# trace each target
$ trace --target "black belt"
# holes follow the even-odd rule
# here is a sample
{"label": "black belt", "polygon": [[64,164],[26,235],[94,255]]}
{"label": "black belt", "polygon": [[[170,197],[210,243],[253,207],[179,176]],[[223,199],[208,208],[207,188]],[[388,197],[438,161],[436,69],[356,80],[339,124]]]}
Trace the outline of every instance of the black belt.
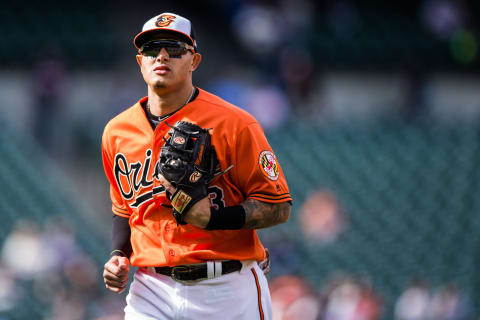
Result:
{"label": "black belt", "polygon": [[[188,265],[183,265],[172,267],[154,267],[156,273],[172,277],[174,280],[185,281],[193,281],[208,278],[207,263],[200,263],[202,264]],[[222,275],[223,275],[237,271],[240,271],[242,267],[242,263],[237,260],[229,260],[227,261],[222,261]]]}

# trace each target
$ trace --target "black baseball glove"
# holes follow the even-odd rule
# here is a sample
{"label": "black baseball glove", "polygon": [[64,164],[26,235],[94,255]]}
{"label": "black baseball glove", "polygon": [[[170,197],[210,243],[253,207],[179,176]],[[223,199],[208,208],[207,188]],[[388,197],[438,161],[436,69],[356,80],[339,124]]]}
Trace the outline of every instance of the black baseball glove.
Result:
{"label": "black baseball glove", "polygon": [[196,203],[208,195],[207,189],[208,185],[219,172],[218,163],[214,147],[211,144],[211,137],[208,129],[204,129],[194,124],[183,121],[178,121],[171,129],[165,139],[165,143],[160,152],[159,165],[159,171],[167,181],[169,181],[175,189],[173,194],[167,193],[167,197],[171,202],[173,209],[173,215],[178,224],[186,224],[184,221],[184,214]]}

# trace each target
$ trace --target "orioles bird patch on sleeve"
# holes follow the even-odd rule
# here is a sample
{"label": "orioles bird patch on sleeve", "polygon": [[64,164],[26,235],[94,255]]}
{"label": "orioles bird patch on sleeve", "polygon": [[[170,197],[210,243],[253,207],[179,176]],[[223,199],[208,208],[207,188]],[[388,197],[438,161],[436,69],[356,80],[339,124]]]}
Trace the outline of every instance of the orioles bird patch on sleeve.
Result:
{"label": "orioles bird patch on sleeve", "polygon": [[277,163],[275,154],[273,152],[266,150],[268,151],[263,151],[260,153],[259,160],[259,165],[261,170],[266,177],[270,179],[276,181],[279,177],[279,175]]}

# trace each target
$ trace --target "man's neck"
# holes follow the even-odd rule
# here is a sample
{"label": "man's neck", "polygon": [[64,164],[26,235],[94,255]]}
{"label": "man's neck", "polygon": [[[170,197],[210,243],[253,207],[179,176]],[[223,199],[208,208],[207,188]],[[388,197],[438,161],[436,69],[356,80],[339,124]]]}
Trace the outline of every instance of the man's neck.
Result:
{"label": "man's neck", "polygon": [[169,92],[162,92],[160,93],[149,88],[148,97],[148,105],[151,113],[156,116],[161,116],[169,114],[184,106],[191,98],[194,91],[193,85],[189,85],[191,86],[186,86],[180,90],[173,91]]}

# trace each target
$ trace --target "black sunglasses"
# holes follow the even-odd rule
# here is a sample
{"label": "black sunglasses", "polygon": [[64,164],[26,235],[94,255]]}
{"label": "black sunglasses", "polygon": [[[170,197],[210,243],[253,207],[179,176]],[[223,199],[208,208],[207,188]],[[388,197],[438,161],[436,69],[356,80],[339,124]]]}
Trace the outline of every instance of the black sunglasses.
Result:
{"label": "black sunglasses", "polygon": [[145,56],[150,57],[157,57],[162,48],[165,48],[170,58],[181,58],[181,56],[185,54],[189,51],[195,53],[194,47],[187,44],[183,42],[172,40],[156,40],[145,43],[139,50],[139,53]]}

